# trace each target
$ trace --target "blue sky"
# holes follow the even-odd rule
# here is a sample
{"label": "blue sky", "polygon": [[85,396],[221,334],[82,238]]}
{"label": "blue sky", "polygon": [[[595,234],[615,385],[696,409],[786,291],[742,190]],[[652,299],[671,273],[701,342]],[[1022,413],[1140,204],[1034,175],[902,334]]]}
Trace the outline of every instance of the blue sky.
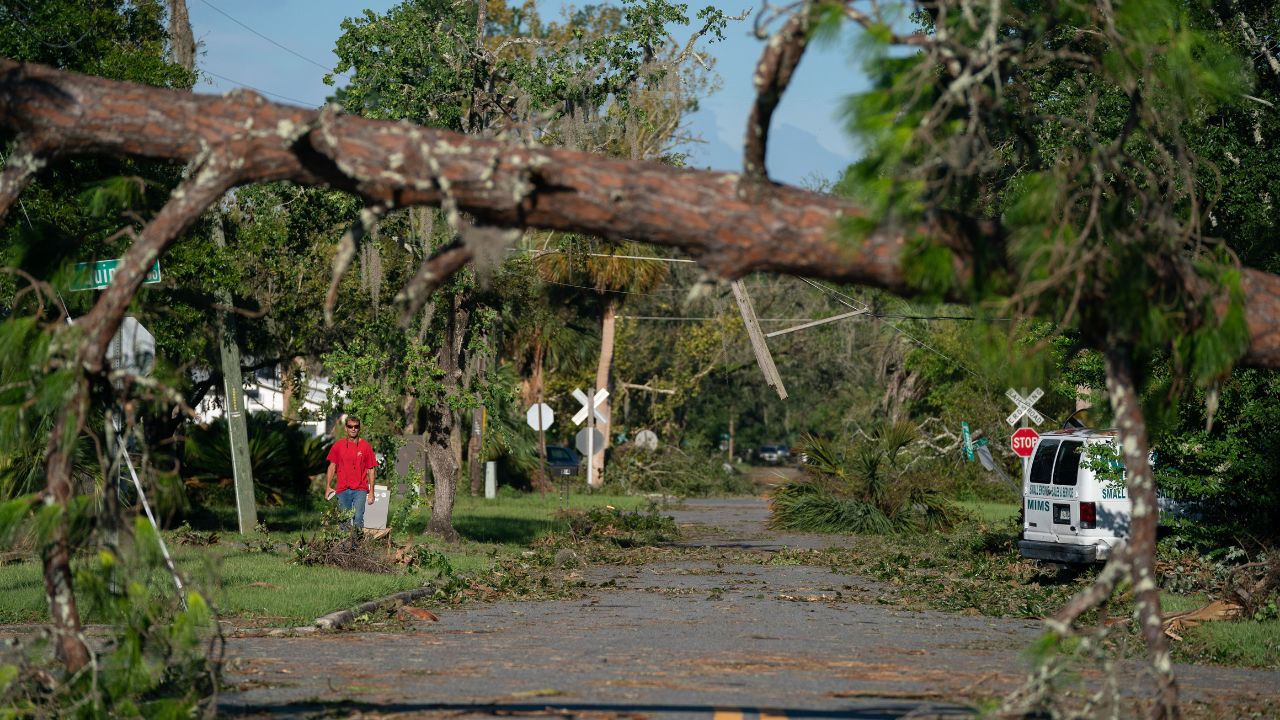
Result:
{"label": "blue sky", "polygon": [[[382,13],[397,0],[188,0],[191,22],[200,50],[197,65],[205,74],[196,90],[217,93],[240,87],[253,87],[276,100],[309,106],[321,105],[332,89],[322,83],[323,74],[337,62],[332,52],[343,19],[361,14],[365,7]],[[843,97],[865,88],[865,78],[846,52],[848,42],[810,48],[774,118],[768,161],[771,177],[784,182],[803,185],[818,177],[833,180],[855,155],[854,146],[841,127],[837,112]],[[753,94],[751,77],[763,43],[752,36],[750,19],[731,25],[724,40],[705,47],[715,59],[722,88],[703,102],[700,111],[691,118],[693,130],[707,142],[689,148],[692,166],[732,171],[740,170],[742,137]],[[748,0],[727,0],[716,5],[732,16],[748,9],[758,13],[757,3]],[[561,0],[545,0],[538,5],[543,16],[555,16],[566,3]],[[702,5],[690,3],[691,15]]]}

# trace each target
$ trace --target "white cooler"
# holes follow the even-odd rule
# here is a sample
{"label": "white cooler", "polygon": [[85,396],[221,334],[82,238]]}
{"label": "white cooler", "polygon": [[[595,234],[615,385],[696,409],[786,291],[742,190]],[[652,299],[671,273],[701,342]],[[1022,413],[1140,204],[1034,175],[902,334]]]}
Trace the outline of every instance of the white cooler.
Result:
{"label": "white cooler", "polygon": [[364,529],[385,529],[387,525],[390,497],[389,487],[384,485],[374,485],[374,503],[365,507],[364,518]]}

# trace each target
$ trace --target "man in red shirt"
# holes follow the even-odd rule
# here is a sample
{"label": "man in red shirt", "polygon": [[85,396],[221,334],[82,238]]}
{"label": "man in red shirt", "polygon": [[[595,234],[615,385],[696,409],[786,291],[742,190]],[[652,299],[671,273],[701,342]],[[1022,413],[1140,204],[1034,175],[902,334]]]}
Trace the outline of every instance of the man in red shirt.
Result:
{"label": "man in red shirt", "polygon": [[374,497],[371,491],[374,483],[374,471],[377,461],[371,445],[359,437],[361,422],[356,416],[348,415],[345,421],[346,437],[334,443],[327,456],[329,463],[326,479],[326,498],[334,489],[333,481],[336,473],[337,481],[336,493],[341,509],[354,512],[353,526],[363,528],[365,506],[373,504]]}

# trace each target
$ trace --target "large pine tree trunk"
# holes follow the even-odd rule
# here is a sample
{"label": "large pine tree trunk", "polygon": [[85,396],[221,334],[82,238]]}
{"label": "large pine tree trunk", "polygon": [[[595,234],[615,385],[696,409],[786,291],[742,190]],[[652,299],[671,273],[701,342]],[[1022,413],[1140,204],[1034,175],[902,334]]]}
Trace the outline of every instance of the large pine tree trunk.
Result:
{"label": "large pine tree trunk", "polygon": [[1149,442],[1133,372],[1131,347],[1115,338],[1109,338],[1104,356],[1107,390],[1120,433],[1121,453],[1127,476],[1127,490],[1132,503],[1132,515],[1129,547],[1130,573],[1137,609],[1137,619],[1146,644],[1156,683],[1156,696],[1150,716],[1167,720],[1178,717],[1178,689],[1173,673],[1167,638],[1163,630],[1158,586],[1154,570],[1158,513],[1155,481],[1149,460]]}
{"label": "large pine tree trunk", "polygon": [[462,391],[462,353],[470,315],[462,295],[453,298],[451,311],[438,353],[438,364],[443,373],[441,380],[444,390],[428,410],[427,427],[424,437],[428,462],[431,468],[434,484],[434,502],[427,532],[454,543],[460,538],[452,525],[452,515],[460,472],[461,446],[457,411],[451,407],[449,400]]}
{"label": "large pine tree trunk", "polygon": [[[610,390],[616,331],[617,301],[612,298],[606,298],[602,321],[601,348],[596,377],[596,389]],[[611,434],[610,400],[606,398],[600,405],[603,414],[608,420],[601,422],[597,420],[595,426],[605,439],[596,450],[594,463],[596,476],[588,478],[589,485],[597,487],[603,484],[605,450],[609,447]]]}

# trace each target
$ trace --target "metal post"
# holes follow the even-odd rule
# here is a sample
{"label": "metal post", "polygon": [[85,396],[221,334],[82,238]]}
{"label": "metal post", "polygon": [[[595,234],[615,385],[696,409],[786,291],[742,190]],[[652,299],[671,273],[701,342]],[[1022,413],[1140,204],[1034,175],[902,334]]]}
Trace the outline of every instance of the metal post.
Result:
{"label": "metal post", "polygon": [[[235,316],[227,311],[219,317],[221,362],[223,371],[226,403],[226,415],[231,453],[239,532],[243,534],[253,531],[258,525],[247,433],[247,420],[244,402],[240,352],[235,337]],[[225,248],[225,238],[220,214],[215,212],[212,230],[212,238],[219,249]],[[230,292],[223,288],[219,293],[219,299],[225,305],[230,306],[232,302]]]}
{"label": "metal post", "polygon": [[[1027,470],[1034,456],[1034,447],[1032,456],[1025,457],[1021,458],[1022,462],[1022,477],[1027,478]],[[1020,428],[1025,428],[1029,426],[1030,418],[1028,417],[1029,413],[1024,413],[1021,418],[1020,423]],[[1019,393],[1025,398],[1029,396],[1029,392],[1025,390],[1025,387],[1019,387]]]}
{"label": "metal post", "polygon": [[497,481],[496,474],[496,461],[487,461],[485,464],[485,478],[484,495],[486,499],[496,499],[496,494]]}
{"label": "metal post", "polygon": [[592,387],[588,396],[589,400],[587,411],[587,427],[588,431],[587,438],[588,451],[587,474],[587,483],[588,487],[595,487],[594,478],[594,434],[595,422],[594,401],[596,392],[596,388]]}

